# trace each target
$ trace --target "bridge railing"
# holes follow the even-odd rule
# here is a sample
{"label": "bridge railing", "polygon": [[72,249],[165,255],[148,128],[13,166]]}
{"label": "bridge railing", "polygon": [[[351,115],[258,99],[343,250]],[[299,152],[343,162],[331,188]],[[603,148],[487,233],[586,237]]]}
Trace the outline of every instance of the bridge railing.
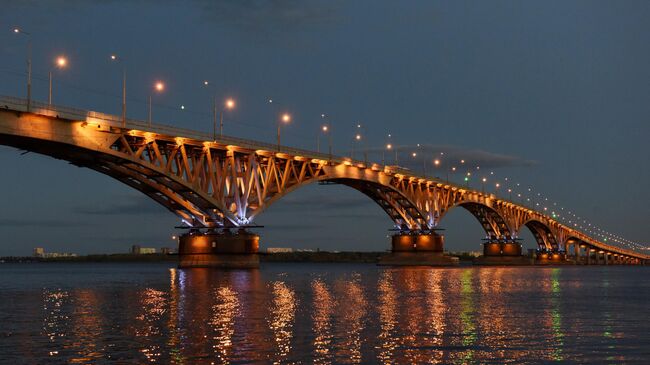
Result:
{"label": "bridge railing", "polygon": [[[253,140],[229,136],[217,136],[216,141],[212,134],[163,124],[154,123],[150,124],[142,120],[126,119],[126,128],[142,130],[162,134],[167,134],[180,137],[235,145],[256,150],[264,150],[280,152],[310,158],[314,158],[341,163],[348,162],[355,165],[369,165],[368,161],[355,160],[345,157],[302,149]],[[119,116],[69,107],[50,104],[32,100],[29,107],[26,99],[0,95],[0,107],[30,112],[67,119],[85,121],[91,118],[97,121],[102,121],[114,127],[122,127],[123,119]],[[410,170],[391,165],[391,171],[407,175],[413,174]]]}
{"label": "bridge railing", "polygon": [[[0,95],[0,108],[16,110],[73,120],[85,121],[89,118],[107,123],[111,126],[119,128],[123,126],[123,119],[119,116],[69,107],[54,105],[32,100],[29,107],[26,99]],[[347,163],[366,166],[373,165],[367,161],[356,160],[346,157],[338,156],[302,149],[277,145],[270,143],[229,136],[217,136],[216,142],[224,144],[230,144],[255,150],[261,150],[274,151],[293,155],[330,161],[336,163]],[[175,127],[169,125],[149,123],[141,120],[126,119],[126,129],[137,129],[161,134],[165,134],[204,141],[215,141],[214,136],[209,133]],[[596,242],[601,249],[611,250],[615,249],[631,255],[639,253],[629,250],[599,242],[581,232],[580,233],[584,238]],[[378,165],[384,169],[388,168],[392,173],[410,176],[414,176],[412,171],[398,166]],[[465,189],[464,187],[435,178],[429,179],[439,183],[444,183],[460,189]],[[535,208],[511,202],[530,210]],[[571,226],[562,225],[567,228],[575,231]]]}

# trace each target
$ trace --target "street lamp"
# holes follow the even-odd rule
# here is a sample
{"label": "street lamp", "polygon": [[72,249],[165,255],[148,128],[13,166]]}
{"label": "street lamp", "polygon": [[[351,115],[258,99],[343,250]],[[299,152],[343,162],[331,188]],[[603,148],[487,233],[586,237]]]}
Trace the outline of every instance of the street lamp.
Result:
{"label": "street lamp", "polygon": [[[224,104],[224,108],[221,110],[220,115],[220,137],[223,137],[223,118],[224,110],[232,110],[234,109],[236,104],[234,100],[230,98],[226,99],[226,100]],[[213,132],[216,134],[216,125],[215,123]],[[216,97],[215,99],[215,116],[216,114]],[[214,139],[216,140],[216,136],[214,136],[215,138]]]}
{"label": "street lamp", "polygon": [[320,152],[320,137],[321,131],[323,134],[327,134],[328,138],[328,150],[331,160],[332,150],[332,138],[330,129],[331,129],[329,124],[328,121],[327,115],[323,113],[322,115],[321,113],[321,118],[324,122],[325,123],[321,126],[320,130],[317,135],[317,152],[321,153]]}
{"label": "street lamp", "polygon": [[121,57],[114,54],[110,55],[110,60],[113,62],[120,63],[122,66],[123,75],[122,80],[122,127],[126,129],[126,67],[123,62]]}
{"label": "street lamp", "polygon": [[[232,110],[235,108],[236,104],[235,100],[231,98],[227,98],[224,103],[224,109],[223,107],[219,113],[218,104],[218,99],[215,92],[215,94],[212,98],[213,102],[213,140],[217,141],[216,140],[217,120],[219,116],[219,126],[220,136],[223,137],[223,115],[225,110]],[[209,88],[210,82],[204,79],[203,84],[206,88]]]}
{"label": "street lamp", "polygon": [[[362,140],[362,136],[361,132],[362,132],[361,128],[362,128],[361,124],[358,124],[356,125],[357,131],[354,137],[352,145],[352,159],[354,160],[355,157],[356,147],[357,142]],[[367,157],[366,160],[367,162]]]}
{"label": "street lamp", "polygon": [[[149,94],[148,105],[148,122],[150,128],[152,125],[152,93]],[[165,89],[165,85],[162,81],[159,81],[155,82],[153,90],[158,93],[162,93]]]}
{"label": "street lamp", "polygon": [[482,193],[485,193],[485,183],[487,182],[487,178],[483,177],[482,180]]}
{"label": "street lamp", "polygon": [[[277,138],[278,152],[280,151],[281,147],[281,127],[282,123],[287,124],[291,121],[291,115],[287,113],[283,113],[278,120],[277,127]],[[272,103],[272,99],[268,102]]]}
{"label": "street lamp", "polygon": [[28,41],[27,67],[27,111],[30,111],[31,107],[31,89],[32,67],[32,41],[30,33],[26,32],[19,28],[14,28],[13,31],[16,34],[23,35],[27,37]]}
{"label": "street lamp", "polygon": [[[55,63],[54,64],[56,68],[63,69],[68,66],[68,60],[64,56],[60,56],[55,59]],[[52,87],[53,69],[50,69],[49,74],[49,88],[48,105],[51,106],[52,104]]]}

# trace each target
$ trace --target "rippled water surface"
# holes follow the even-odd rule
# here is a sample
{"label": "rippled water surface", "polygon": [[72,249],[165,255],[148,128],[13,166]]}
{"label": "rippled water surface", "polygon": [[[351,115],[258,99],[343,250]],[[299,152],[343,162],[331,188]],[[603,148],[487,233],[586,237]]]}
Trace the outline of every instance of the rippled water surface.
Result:
{"label": "rippled water surface", "polygon": [[366,264],[265,264],[255,271],[224,271],[204,269],[179,270],[167,264],[51,264],[0,264],[0,362],[12,364],[82,363],[179,364],[264,363],[532,363],[562,361],[582,363],[650,363],[650,280],[650,267],[482,268],[384,268]]}

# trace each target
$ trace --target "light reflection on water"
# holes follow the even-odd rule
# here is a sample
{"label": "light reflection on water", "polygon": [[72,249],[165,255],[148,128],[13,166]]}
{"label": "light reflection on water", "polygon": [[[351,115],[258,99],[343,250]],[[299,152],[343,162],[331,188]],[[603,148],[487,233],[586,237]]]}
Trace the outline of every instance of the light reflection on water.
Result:
{"label": "light reflection on water", "polygon": [[650,333],[645,317],[650,296],[650,286],[637,278],[648,274],[647,268],[380,268],[373,265],[291,265],[273,264],[254,271],[181,270],[160,265],[107,265],[75,275],[75,279],[57,280],[57,273],[87,269],[85,265],[68,266],[63,264],[37,267],[53,271],[41,276],[36,269],[26,275],[19,270],[26,266],[1,267],[5,281],[0,287],[6,300],[0,302],[0,359],[15,363],[115,363],[145,364],[314,363],[318,364],[357,363],[529,363],[561,361],[646,363]]}

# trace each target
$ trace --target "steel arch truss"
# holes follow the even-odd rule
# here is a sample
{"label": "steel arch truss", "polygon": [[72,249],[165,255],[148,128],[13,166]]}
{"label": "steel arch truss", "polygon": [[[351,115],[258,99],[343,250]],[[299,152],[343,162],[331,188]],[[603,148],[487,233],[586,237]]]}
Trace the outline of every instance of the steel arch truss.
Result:
{"label": "steel arch truss", "polygon": [[[139,129],[125,129],[93,112],[88,112],[80,121],[76,110],[73,117],[59,117],[59,111],[50,108],[27,111],[20,101],[10,100],[0,110],[0,144],[44,154],[95,170],[113,177],[142,192],[178,215],[188,226],[198,228],[240,227],[250,225],[253,219],[271,204],[297,188],[316,181],[328,181],[347,185],[367,195],[382,207],[400,230],[430,230],[436,228],[445,214],[455,207],[462,206],[478,219],[490,240],[514,240],[524,224],[533,232],[540,246],[556,250],[560,241],[565,246],[569,236],[593,248],[630,257],[650,258],[650,256],[606,244],[556,220],[544,213],[487,194],[433,179],[414,176],[407,171],[389,166],[370,165],[345,158],[332,158],[306,151],[287,149],[287,153],[274,152],[274,145],[228,137],[218,141],[206,141],[198,133],[161,126],[154,127],[130,121],[126,124]],[[178,134],[199,136],[195,138],[177,137]]]}
{"label": "steel arch truss", "polygon": [[531,232],[535,238],[539,248],[544,249],[550,251],[558,251],[560,248],[558,244],[555,236],[548,226],[538,221],[534,220],[531,220],[525,223],[525,225]]}
{"label": "steel arch truss", "polygon": [[[250,224],[253,218],[279,197],[301,185],[313,181],[323,174],[323,163],[307,159],[277,156],[269,152],[240,150],[210,143],[202,145],[189,144],[178,138],[173,141],[137,136],[121,135],[110,148],[123,155],[125,159],[138,161],[135,163],[110,164],[104,172],[112,176],[117,175],[128,184],[137,188],[142,185],[159,191],[157,200],[181,216],[190,226],[207,227],[218,227],[241,226]],[[185,210],[174,209],[168,203],[184,205]],[[187,221],[188,215],[194,219]]]}
{"label": "steel arch truss", "polygon": [[490,240],[498,240],[511,241],[513,237],[505,221],[498,212],[493,209],[481,204],[475,203],[464,203],[459,206],[461,206],[470,212],[481,224],[486,233],[486,237]]}

